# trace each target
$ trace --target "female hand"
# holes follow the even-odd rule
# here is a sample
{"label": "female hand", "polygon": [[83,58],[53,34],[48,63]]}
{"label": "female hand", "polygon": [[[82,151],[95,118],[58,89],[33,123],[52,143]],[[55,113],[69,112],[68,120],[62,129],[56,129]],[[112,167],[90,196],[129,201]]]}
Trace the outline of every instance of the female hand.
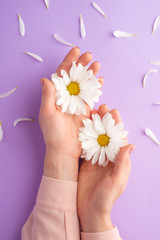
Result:
{"label": "female hand", "polygon": [[[115,163],[110,162],[106,167],[99,167],[98,164],[92,165],[91,161],[87,161],[83,160],[80,168],[78,184],[78,214],[80,219],[81,231],[86,232],[101,232],[113,229],[113,227],[110,216],[112,208],[114,203],[126,187],[131,168],[130,154],[134,149],[134,145],[127,145],[127,137],[126,140],[126,146],[122,147],[118,154],[116,158]],[[93,114],[99,113],[102,119],[104,114],[109,111],[108,107],[105,105],[101,105],[98,111],[94,110],[90,113]],[[110,112],[117,125],[121,121],[120,113],[115,109]]]}
{"label": "female hand", "polygon": [[[40,126],[43,134],[46,147],[46,154],[44,166],[44,175],[65,180],[77,181],[78,173],[78,161],[81,151],[81,146],[78,140],[79,127],[83,126],[82,125],[82,120],[90,115],[90,109],[87,104],[87,112],[86,116],[78,116],[72,115],[65,113],[61,113],[60,108],[56,106],[56,98],[55,94],[56,90],[53,83],[49,80],[45,78],[41,79],[42,89],[42,96],[40,112],[39,117]],[[90,63],[92,58],[92,54],[88,52],[83,54],[80,57],[80,50],[77,46],[68,53],[56,71],[56,73],[60,76],[61,68],[69,72],[73,61],[77,60],[77,64],[80,63],[84,66]],[[100,68],[100,62],[93,62],[89,68],[93,70],[93,74],[96,75]],[[100,78],[100,83],[103,84],[103,78]]]}

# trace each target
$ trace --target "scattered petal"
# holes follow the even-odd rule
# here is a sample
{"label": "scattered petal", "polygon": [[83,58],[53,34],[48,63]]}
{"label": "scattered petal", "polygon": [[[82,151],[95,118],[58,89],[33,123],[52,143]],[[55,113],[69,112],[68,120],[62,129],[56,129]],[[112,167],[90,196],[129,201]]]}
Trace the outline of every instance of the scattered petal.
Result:
{"label": "scattered petal", "polygon": [[158,16],[154,22],[153,27],[152,34],[156,31],[160,24],[160,16]]}
{"label": "scattered petal", "polygon": [[160,105],[160,102],[156,102],[153,104]]}
{"label": "scattered petal", "polygon": [[26,121],[37,121],[35,119],[27,118],[18,118],[20,119],[16,119],[13,124],[14,128],[19,122]]}
{"label": "scattered petal", "polygon": [[102,9],[94,2],[91,3],[94,8],[106,18],[106,16]]}
{"label": "scattered petal", "polygon": [[145,129],[145,134],[153,141],[160,146],[160,142],[156,137],[154,133],[149,129],[147,129],[149,128]]}
{"label": "scattered petal", "polygon": [[49,8],[49,0],[44,0],[45,2],[45,4],[48,11]]}
{"label": "scattered petal", "polygon": [[8,96],[14,92],[19,86],[18,86],[13,89],[9,91],[2,94],[0,94],[0,98],[3,98]]}
{"label": "scattered petal", "polygon": [[65,41],[61,38],[55,33],[54,36],[55,39],[59,42],[65,45],[68,45],[74,47],[76,46],[72,44]]}
{"label": "scattered petal", "polygon": [[137,34],[129,33],[121,31],[115,31],[114,30],[113,35],[118,38],[119,37],[124,37],[125,38],[137,36]]}
{"label": "scattered petal", "polygon": [[85,33],[86,35],[85,30],[83,19],[81,14],[80,17],[80,27],[81,37],[84,38],[85,38]]}
{"label": "scattered petal", "polygon": [[32,57],[41,62],[43,62],[43,59],[39,56],[36,54],[28,52],[22,52]]}
{"label": "scattered petal", "polygon": [[160,66],[160,60],[151,60],[150,62],[151,64]]}
{"label": "scattered petal", "polygon": [[2,141],[3,137],[3,133],[2,122],[0,120],[0,141]]}
{"label": "scattered petal", "polygon": [[145,83],[148,76],[154,73],[157,73],[159,71],[156,69],[151,69],[147,71],[144,76],[143,83],[143,88],[145,88]]}
{"label": "scattered petal", "polygon": [[21,14],[18,14],[19,24],[19,31],[22,37],[25,35],[25,26],[23,21],[20,15]]}

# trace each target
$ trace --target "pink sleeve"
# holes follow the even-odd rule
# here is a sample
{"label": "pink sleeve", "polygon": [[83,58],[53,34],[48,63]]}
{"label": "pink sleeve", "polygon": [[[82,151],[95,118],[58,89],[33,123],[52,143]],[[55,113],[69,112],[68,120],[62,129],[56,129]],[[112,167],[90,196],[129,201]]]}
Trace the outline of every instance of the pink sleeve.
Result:
{"label": "pink sleeve", "polygon": [[79,222],[78,219],[76,207],[77,205],[77,182],[72,182],[59,180],[42,176],[42,180],[39,189],[36,201],[36,205],[34,206],[33,210],[24,226],[23,226],[21,234],[23,240],[66,240],[80,240]]}
{"label": "pink sleeve", "polygon": [[104,232],[94,233],[87,233],[81,232],[81,240],[122,240],[119,234],[119,232],[117,228],[118,227],[114,227],[112,230]]}

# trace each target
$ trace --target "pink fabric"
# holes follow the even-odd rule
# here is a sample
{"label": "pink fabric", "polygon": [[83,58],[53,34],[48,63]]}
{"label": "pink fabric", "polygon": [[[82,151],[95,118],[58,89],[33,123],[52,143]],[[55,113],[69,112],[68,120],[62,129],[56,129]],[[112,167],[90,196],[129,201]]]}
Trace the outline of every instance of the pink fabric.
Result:
{"label": "pink fabric", "polygon": [[96,233],[82,233],[81,231],[81,239],[86,240],[123,240],[120,237],[119,232],[117,228],[118,227],[114,227],[112,230],[104,232]]}
{"label": "pink fabric", "polygon": [[42,176],[42,180],[39,189],[36,201],[36,205],[34,206],[33,210],[24,226],[23,226],[21,234],[23,240],[80,240],[80,234],[82,240],[119,240],[121,239],[119,235],[118,230],[116,227],[112,230],[101,233],[80,233],[79,226],[79,222],[76,209],[77,201],[77,182],[69,182],[51,178],[45,177],[47,176]]}

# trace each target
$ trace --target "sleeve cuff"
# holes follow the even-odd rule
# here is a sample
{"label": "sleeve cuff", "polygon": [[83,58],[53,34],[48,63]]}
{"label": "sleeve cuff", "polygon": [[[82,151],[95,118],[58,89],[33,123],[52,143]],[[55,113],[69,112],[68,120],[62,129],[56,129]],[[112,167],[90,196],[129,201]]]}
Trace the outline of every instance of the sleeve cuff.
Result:
{"label": "sleeve cuff", "polygon": [[121,239],[117,227],[112,228],[114,229],[108,231],[95,233],[87,233],[81,232],[81,239],[84,240],[119,240]]}
{"label": "sleeve cuff", "polygon": [[77,199],[76,201],[77,195],[77,182],[65,181],[57,179],[50,178],[43,175],[42,178],[37,197],[36,201],[36,205],[45,208],[50,208],[50,209],[54,208],[63,210],[67,210],[75,212],[76,210],[76,205]]}

